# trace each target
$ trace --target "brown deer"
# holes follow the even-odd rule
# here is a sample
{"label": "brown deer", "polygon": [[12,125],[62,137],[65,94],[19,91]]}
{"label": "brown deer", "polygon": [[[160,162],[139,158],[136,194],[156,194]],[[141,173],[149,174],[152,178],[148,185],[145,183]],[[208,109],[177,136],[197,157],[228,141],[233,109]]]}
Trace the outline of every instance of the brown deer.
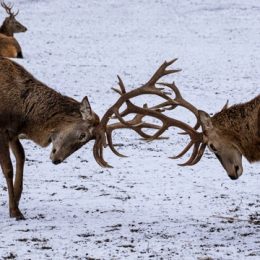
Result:
{"label": "brown deer", "polygon": [[[243,170],[242,163],[242,155],[250,162],[260,161],[260,94],[249,102],[228,107],[225,105],[222,110],[211,117],[205,112],[196,108],[182,97],[181,93],[174,83],[157,83],[161,76],[175,72],[174,70],[166,70],[168,66],[172,64],[176,60],[169,62],[165,62],[158,70],[149,82],[133,91],[145,94],[153,94],[158,95],[167,101],[155,106],[148,108],[147,105],[142,108],[135,105],[130,101],[132,91],[127,93],[122,81],[120,81],[121,91],[116,90],[121,96],[121,98],[126,100],[127,109],[123,112],[119,114],[119,108],[110,112],[110,117],[114,113],[121,122],[116,124],[109,130],[126,127],[131,128],[141,135],[144,139],[153,140],[158,138],[171,126],[179,128],[185,132],[181,134],[188,134],[191,140],[180,154],[172,158],[176,159],[181,157],[185,154],[193,147],[190,159],[185,163],[179,165],[183,166],[196,164],[201,158],[205,150],[206,146],[214,153],[232,180],[238,179],[242,174]],[[152,135],[148,135],[143,131],[135,129],[138,124],[123,119],[130,114],[134,114],[142,118],[146,116],[153,117],[162,122],[162,126],[157,126],[158,130]],[[166,110],[172,110],[177,107],[184,107],[193,113],[197,120],[196,125],[192,127],[181,121],[166,115]],[[171,94],[167,94],[164,90],[164,88],[170,89]],[[102,147],[99,153],[102,158]],[[202,131],[196,131],[201,127]],[[107,163],[103,160],[104,166]],[[107,136],[111,138],[111,133]],[[170,96],[174,93],[174,97]],[[105,139],[100,137],[100,140]],[[113,148],[114,152],[118,154]],[[142,124],[146,123],[142,121]]]}
{"label": "brown deer", "polygon": [[[69,156],[89,141],[95,138],[94,154],[98,163],[103,166],[110,166],[102,160],[102,148],[99,146],[105,144],[106,135],[108,135],[109,145],[113,150],[109,133],[118,128],[127,128],[126,126],[118,124],[110,126],[106,125],[110,118],[110,111],[113,111],[118,104],[122,104],[125,100],[120,97],[115,106],[109,109],[102,119],[100,124],[99,118],[92,110],[87,97],[85,97],[79,102],[70,97],[64,96],[50,88],[36,79],[20,65],[6,58],[0,57],[0,95],[1,99],[0,106],[0,164],[5,177],[7,184],[9,199],[9,206],[10,216],[18,219],[25,219],[18,207],[23,187],[23,171],[25,159],[25,153],[18,136],[23,136],[33,141],[40,146],[45,147],[52,143],[52,149],[50,158],[54,164],[59,164]],[[142,117],[138,116],[131,122],[136,125],[136,130],[143,128],[157,128],[156,125],[141,122]],[[16,172],[15,179],[13,182],[13,168],[9,148],[13,153],[16,160]]]}
{"label": "brown deer", "polygon": [[17,40],[13,37],[14,33],[24,32],[27,31],[27,28],[17,21],[15,17],[19,14],[19,10],[15,13],[14,14],[11,10],[13,6],[9,6],[7,5],[3,2],[1,2],[1,6],[5,9],[9,17],[6,17],[3,23],[0,28],[0,56],[4,57],[17,58],[23,58],[23,56],[21,48]]}
{"label": "brown deer", "polygon": [[16,13],[12,12],[12,10],[13,6],[8,5],[3,2],[1,2],[1,6],[5,9],[6,12],[9,16],[5,18],[4,22],[3,23],[0,28],[0,34],[4,34],[4,35],[13,37],[14,35],[14,33],[26,32],[27,30],[27,28],[18,21],[16,19],[17,14],[18,16],[19,10]]}

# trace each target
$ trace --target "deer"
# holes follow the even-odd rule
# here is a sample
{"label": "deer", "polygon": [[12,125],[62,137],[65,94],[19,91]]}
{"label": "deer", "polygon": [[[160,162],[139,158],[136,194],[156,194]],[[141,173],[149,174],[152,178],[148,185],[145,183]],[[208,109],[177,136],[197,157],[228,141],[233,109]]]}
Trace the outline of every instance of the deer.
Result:
{"label": "deer", "polygon": [[18,21],[16,19],[17,14],[18,16],[19,10],[16,13],[12,12],[12,8],[14,7],[3,2],[1,2],[1,6],[5,9],[6,12],[9,16],[5,18],[5,19],[1,26],[0,27],[0,34],[3,34],[7,36],[12,37],[14,36],[14,33],[26,32],[27,30],[27,28]]}
{"label": "deer", "polygon": [[[54,165],[59,164],[80,148],[91,140],[95,140],[93,151],[94,157],[98,163],[104,167],[109,167],[102,158],[102,153],[103,145],[108,136],[108,144],[111,149],[115,150],[110,140],[112,131],[118,128],[128,128],[119,122],[110,125],[106,125],[111,118],[110,112],[114,110],[117,106],[124,103],[124,99],[120,97],[117,101],[100,120],[99,116],[92,110],[87,95],[79,102],[72,98],[61,94],[38,80],[23,67],[17,63],[7,58],[0,57],[0,95],[1,99],[0,106],[0,165],[6,181],[8,193],[10,217],[19,220],[25,219],[19,208],[19,204],[23,188],[23,181],[25,158],[25,154],[23,146],[20,140],[25,138],[32,141],[41,147],[46,147],[52,143],[50,158]],[[136,130],[143,128],[158,128],[153,124],[142,122],[142,116],[137,116],[129,123],[136,124]],[[10,156],[10,152],[12,152],[16,160],[15,174]]]}
{"label": "deer", "polygon": [[18,15],[19,11],[19,9],[16,13],[12,12],[12,10],[13,6],[7,5],[3,2],[1,2],[1,5],[6,11],[9,16],[5,18],[4,22],[3,23],[0,28],[0,56],[4,57],[17,58],[23,58],[22,50],[21,47],[18,42],[14,37],[14,33],[24,32],[28,29],[14,18]]}

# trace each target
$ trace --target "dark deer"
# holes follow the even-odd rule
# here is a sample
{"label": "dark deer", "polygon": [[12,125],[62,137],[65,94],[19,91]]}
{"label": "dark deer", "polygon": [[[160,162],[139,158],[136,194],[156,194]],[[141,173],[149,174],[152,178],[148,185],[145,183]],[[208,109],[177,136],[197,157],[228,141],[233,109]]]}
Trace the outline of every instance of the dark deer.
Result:
{"label": "dark deer", "polygon": [[[6,179],[9,197],[9,203],[10,217],[18,219],[25,219],[18,207],[22,192],[23,186],[23,173],[25,158],[24,150],[18,137],[24,136],[42,147],[45,147],[52,143],[52,149],[50,158],[54,164],[59,164],[74,152],[98,135],[94,149],[95,158],[99,164],[105,166],[102,159],[99,154],[100,136],[102,136],[102,145],[105,140],[107,130],[108,134],[114,130],[114,126],[99,125],[100,119],[92,110],[87,97],[85,97],[79,102],[70,97],[64,96],[50,88],[36,79],[20,65],[8,59],[0,57],[0,145],[0,164],[3,172]],[[141,122],[142,117],[138,116],[132,121],[136,126],[137,131],[143,127],[152,128],[157,126],[150,124]],[[13,182],[13,168],[9,148],[13,153],[16,160],[16,172],[15,179]],[[108,123],[110,114],[108,111],[101,120]],[[119,97],[118,104],[122,104],[125,100]],[[109,145],[113,148],[109,138]],[[109,111],[115,110],[113,106]],[[122,125],[121,128],[128,128]],[[116,124],[116,129],[120,126]]]}
{"label": "dark deer", "polygon": [[1,5],[6,11],[9,16],[5,18],[4,22],[0,28],[0,56],[4,57],[17,58],[23,58],[21,47],[16,39],[13,37],[14,33],[24,32],[27,31],[27,28],[17,21],[15,17],[18,15],[19,11],[18,10],[15,14],[11,11],[13,6],[9,6],[7,5],[3,2],[1,2]]}
{"label": "dark deer", "polygon": [[[191,140],[181,153],[173,158],[175,159],[183,156],[193,147],[191,156],[187,162],[179,165],[183,166],[196,164],[203,156],[206,146],[214,153],[226,171],[229,177],[234,180],[239,178],[242,174],[243,170],[242,163],[242,155],[250,162],[260,161],[260,94],[249,102],[228,107],[226,104],[222,110],[211,117],[205,112],[196,108],[182,97],[181,93],[174,83],[161,83],[157,81],[163,76],[177,71],[171,70],[166,70],[173,62],[166,62],[161,66],[148,83],[130,92],[126,92],[123,82],[120,79],[120,86],[121,90],[117,92],[121,95],[121,99],[126,101],[127,109],[120,114],[118,105],[108,112],[111,118],[113,112],[121,122],[114,125],[113,130],[124,126],[137,131],[144,139],[153,140],[158,138],[170,127],[177,127],[185,132],[181,134],[187,134]],[[135,129],[138,124],[123,119],[130,114],[135,114],[140,117],[150,116],[162,122],[162,126],[157,126],[158,130],[151,136],[146,136],[145,132]],[[143,94],[155,94],[166,100],[166,101],[156,106],[150,107],[139,107],[133,104],[129,99],[132,98],[132,93]],[[193,113],[197,121],[194,127],[189,125],[184,122],[166,115],[165,111],[174,109],[177,107],[183,107]],[[100,137],[99,154],[102,159],[102,140],[106,140],[101,132]],[[170,94],[165,93],[164,88],[170,90]],[[109,132],[108,136],[111,144],[111,135]],[[106,163],[103,159],[103,165],[106,166]],[[202,131],[197,131],[201,127]]]}
{"label": "dark deer", "polygon": [[5,9],[6,12],[9,16],[5,18],[4,22],[3,23],[0,28],[0,33],[5,35],[13,37],[14,35],[14,33],[26,32],[27,30],[27,28],[18,21],[16,19],[17,14],[18,16],[19,10],[16,13],[12,12],[12,10],[13,6],[5,4],[4,2],[1,2],[1,6]]}

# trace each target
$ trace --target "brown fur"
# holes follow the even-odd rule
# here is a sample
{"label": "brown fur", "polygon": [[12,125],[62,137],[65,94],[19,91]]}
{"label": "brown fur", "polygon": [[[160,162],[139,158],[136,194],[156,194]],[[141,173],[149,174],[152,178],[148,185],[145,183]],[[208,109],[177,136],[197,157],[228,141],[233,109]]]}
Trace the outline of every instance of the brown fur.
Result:
{"label": "brown fur", "polygon": [[20,58],[22,58],[23,57],[21,48],[19,44],[15,38],[13,37],[6,36],[2,34],[0,34],[0,57]]}
{"label": "brown fur", "polygon": [[242,153],[247,159],[248,161],[252,162],[260,160],[260,101],[260,95],[259,95],[247,103],[235,105],[229,108],[227,108],[214,115],[212,118],[212,122],[214,127],[220,130],[222,134],[232,140],[239,148]]}
{"label": "brown fur", "polygon": [[[0,93],[1,99],[0,108],[0,112],[4,117],[0,116],[0,126],[4,124],[6,127],[8,124],[17,135],[23,133],[38,144],[45,147],[48,143],[48,137],[44,134],[58,125],[56,124],[62,124],[71,119],[74,120],[81,117],[79,110],[79,102],[69,97],[64,96],[50,88],[36,79],[22,67],[16,63],[4,58],[0,58],[0,74],[1,82]],[[8,108],[5,104],[9,104]]]}

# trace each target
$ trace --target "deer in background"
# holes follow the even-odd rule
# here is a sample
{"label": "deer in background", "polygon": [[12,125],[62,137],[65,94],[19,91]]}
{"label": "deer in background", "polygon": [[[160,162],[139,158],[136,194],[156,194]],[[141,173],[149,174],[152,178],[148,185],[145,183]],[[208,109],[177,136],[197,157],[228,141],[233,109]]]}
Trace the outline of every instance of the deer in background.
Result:
{"label": "deer in background", "polygon": [[21,48],[17,40],[13,37],[15,33],[24,32],[28,29],[15,19],[19,12],[19,9],[15,14],[11,11],[13,6],[9,6],[7,5],[3,2],[1,2],[1,5],[6,11],[9,16],[5,18],[4,22],[3,23],[0,28],[0,56],[6,57],[17,58],[23,58],[23,56]]}
{"label": "deer in background", "polygon": [[[152,107],[147,106],[141,107],[134,105],[129,99],[129,93],[125,91],[124,83],[120,80],[120,86],[121,90],[116,90],[122,97],[126,99],[126,110],[120,113],[118,108],[114,113],[121,121],[114,126],[113,129],[126,127],[131,128],[147,140],[152,140],[160,138],[163,133],[170,127],[177,127],[185,132],[181,134],[187,134],[191,140],[179,155],[171,158],[176,159],[184,155],[193,147],[191,156],[187,162],[179,165],[184,166],[193,165],[199,162],[203,155],[207,146],[216,156],[231,179],[234,180],[238,179],[243,173],[242,156],[244,156],[250,163],[260,161],[260,94],[249,102],[228,107],[225,105],[222,110],[211,117],[205,111],[199,110],[186,100],[182,96],[179,90],[174,83],[170,83],[157,82],[162,76],[176,72],[176,70],[166,70],[174,61],[164,63],[157,71],[149,82],[134,90],[143,94],[154,94],[159,96],[166,101]],[[123,119],[130,114],[135,114],[135,116],[148,116],[161,121],[162,125],[157,125],[158,130],[153,135],[148,135],[143,131],[136,129],[137,123]],[[177,107],[182,107],[192,112],[196,119],[196,125],[193,127],[164,113]],[[165,91],[165,89],[170,90],[170,94]],[[113,151],[117,154],[120,155],[117,151]],[[202,131],[197,131],[200,127]]]}
{"label": "deer in background", "polygon": [[1,2],[1,6],[5,9],[6,12],[9,16],[5,18],[4,22],[3,23],[0,28],[0,33],[5,35],[13,37],[14,35],[14,33],[26,32],[27,30],[27,28],[18,21],[16,19],[17,14],[18,16],[19,10],[16,13],[12,12],[12,10],[13,6],[9,6],[7,5],[3,2]]}

